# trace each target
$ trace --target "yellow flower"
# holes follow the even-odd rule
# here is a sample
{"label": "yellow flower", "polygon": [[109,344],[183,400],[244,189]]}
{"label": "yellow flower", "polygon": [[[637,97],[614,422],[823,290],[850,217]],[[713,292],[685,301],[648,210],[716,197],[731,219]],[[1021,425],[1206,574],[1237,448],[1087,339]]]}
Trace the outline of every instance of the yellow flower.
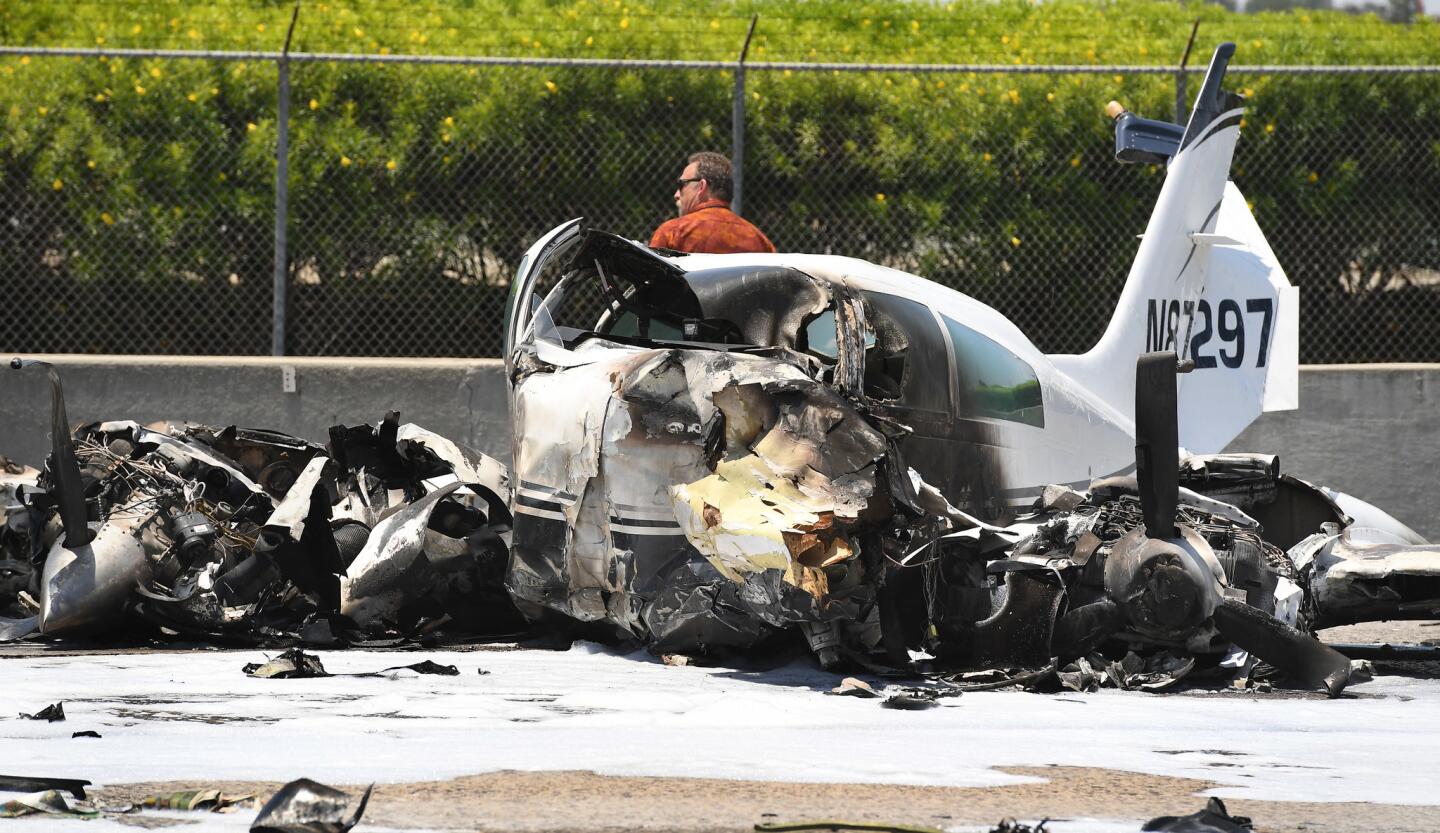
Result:
{"label": "yellow flower", "polygon": [[1072,168],[1078,168],[1081,163],[1081,158],[1077,155],[1070,160],[1070,164]]}
{"label": "yellow flower", "polygon": [[1008,97],[1013,104],[1019,104],[1020,96],[1017,89],[1012,89],[1007,92]]}
{"label": "yellow flower", "polygon": [[545,80],[545,86],[549,93],[554,94],[558,92],[558,86],[551,80]]}
{"label": "yellow flower", "polygon": [[114,225],[114,219],[112,215],[108,212],[101,212],[100,219],[107,225]]}
{"label": "yellow flower", "polygon": [[441,138],[442,143],[447,144],[451,142],[451,135],[448,133],[442,133]]}
{"label": "yellow flower", "polygon": [[1021,245],[1021,241],[1018,237],[1012,236],[1010,240],[1012,247],[1018,247]]}
{"label": "yellow flower", "polygon": [[259,23],[256,27],[257,32],[264,33],[266,30],[266,25],[263,23]]}
{"label": "yellow flower", "polygon": [[227,175],[222,171],[217,174],[217,181],[221,182],[225,182],[227,179]]}
{"label": "yellow flower", "polygon": [[363,30],[357,27],[353,29],[353,33],[356,38],[363,38],[365,34]]}
{"label": "yellow flower", "polygon": [[187,100],[193,103],[198,101],[198,95],[195,93],[191,93],[186,96]]}
{"label": "yellow flower", "polygon": [[200,33],[195,29],[192,28],[188,30],[186,34],[188,39],[195,40],[200,38]]}
{"label": "yellow flower", "polygon": [[1241,89],[1241,93],[1244,97],[1248,98],[1253,97],[1254,93],[1253,88],[1246,87]]}
{"label": "yellow flower", "polygon": [[1265,127],[1265,133],[1269,134],[1273,133],[1275,129],[1274,123],[1267,123]]}
{"label": "yellow flower", "polygon": [[1047,102],[1052,102],[1056,99],[1054,93],[1047,93],[1046,98]]}
{"label": "yellow flower", "polygon": [[712,30],[719,30],[721,27],[720,21],[717,19],[712,19],[709,25]]}
{"label": "yellow flower", "polygon": [[587,46],[592,46],[594,42],[593,36],[587,37],[584,43]]}
{"label": "yellow flower", "polygon": [[912,31],[919,31],[921,27],[919,21],[912,19],[911,23],[911,27]]}
{"label": "yellow flower", "polygon": [[447,126],[454,126],[454,120],[452,116],[447,116],[444,120],[444,124]]}
{"label": "yellow flower", "polygon": [[886,200],[886,195],[883,193],[876,193],[875,198],[876,202],[880,203],[884,203]]}
{"label": "yellow flower", "polygon": [[106,39],[102,36],[97,36],[95,39],[95,43],[98,45],[104,45]]}
{"label": "yellow flower", "polygon": [[1310,183],[1314,183],[1318,182],[1319,177],[1317,172],[1311,171],[1307,178]]}
{"label": "yellow flower", "polygon": [[1008,35],[1004,35],[1001,39],[1002,44],[1007,44],[1010,42],[1010,38]]}
{"label": "yellow flower", "polygon": [[253,132],[257,130],[257,126],[254,122],[249,122],[246,126],[247,132]]}
{"label": "yellow flower", "polygon": [[1124,79],[1122,75],[1114,75],[1113,78],[1114,83],[1118,84],[1123,83]]}
{"label": "yellow flower", "polygon": [[64,186],[63,181],[58,178],[52,182],[52,187],[55,191],[59,191],[63,190]]}
{"label": "yellow flower", "polygon": [[311,98],[309,102],[309,108],[312,110],[317,110],[319,106],[319,102],[315,99]]}
{"label": "yellow flower", "polygon": [[988,162],[992,161],[993,155],[987,152],[983,154],[983,161]]}
{"label": "yellow flower", "polygon": [[91,160],[87,160],[87,168],[92,170],[96,168],[97,164],[92,158]]}
{"label": "yellow flower", "polygon": [[23,65],[29,65],[31,61],[30,56],[26,55],[21,57],[20,62]]}
{"label": "yellow flower", "polygon": [[162,72],[159,67],[152,67],[149,73],[152,78],[158,79],[162,77]]}
{"label": "yellow flower", "polygon": [[395,171],[397,167],[397,164],[395,160],[392,159],[387,161],[385,166],[388,171]]}
{"label": "yellow flower", "polygon": [[630,24],[629,18],[622,18],[619,23],[619,28],[624,29],[628,29]]}
{"label": "yellow flower", "polygon": [[349,167],[351,164],[351,160],[348,156],[342,155],[340,158],[340,165],[343,167]]}
{"label": "yellow flower", "polygon": [[48,115],[48,107],[40,106],[38,110],[39,115],[43,117],[44,116]]}
{"label": "yellow flower", "polygon": [[136,85],[134,88],[137,95],[141,95],[142,96],[146,94],[146,88],[140,85]]}

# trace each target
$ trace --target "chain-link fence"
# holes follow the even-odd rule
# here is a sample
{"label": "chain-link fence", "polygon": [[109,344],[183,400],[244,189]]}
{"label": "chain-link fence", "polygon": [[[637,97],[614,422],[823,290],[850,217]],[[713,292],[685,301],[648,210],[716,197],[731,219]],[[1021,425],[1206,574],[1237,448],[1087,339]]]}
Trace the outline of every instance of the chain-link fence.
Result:
{"label": "chain-link fence", "polygon": [[[0,352],[492,356],[498,353],[508,280],[529,242],[571,216],[641,240],[674,211],[669,196],[687,153],[714,148],[742,156],[743,211],[785,250],[853,255],[912,271],[976,296],[1011,317],[1047,352],[1087,350],[1108,320],[1164,174],[1158,167],[1118,165],[1100,105],[1113,96],[1146,115],[1170,117],[1175,106],[1176,71],[1157,67],[943,67],[710,63],[477,59],[7,49],[0,59],[53,79],[47,100],[12,103],[0,157]],[[1440,353],[1440,73],[1392,68],[1309,70],[1291,68],[1233,68],[1230,86],[1253,95],[1233,173],[1302,297],[1301,350],[1305,362],[1438,361]]]}

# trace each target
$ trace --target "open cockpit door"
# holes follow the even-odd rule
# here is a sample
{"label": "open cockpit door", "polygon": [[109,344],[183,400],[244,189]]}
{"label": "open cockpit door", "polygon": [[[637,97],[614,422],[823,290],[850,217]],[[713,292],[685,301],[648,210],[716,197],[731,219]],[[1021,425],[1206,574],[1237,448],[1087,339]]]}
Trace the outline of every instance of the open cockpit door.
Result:
{"label": "open cockpit door", "polygon": [[585,231],[584,218],[576,218],[553,229],[534,243],[522,259],[512,282],[508,300],[503,345],[508,377],[512,370],[514,348],[530,326],[539,299],[535,296],[536,282],[546,266],[573,249]]}
{"label": "open cockpit door", "polygon": [[597,337],[616,344],[720,340],[702,314],[700,303],[686,279],[686,272],[671,260],[636,242],[609,233],[586,228],[580,219],[556,228],[530,249],[521,265],[511,291],[505,341],[507,371],[513,372],[516,352],[532,342],[542,363],[568,365],[574,357],[566,355],[582,342]]}

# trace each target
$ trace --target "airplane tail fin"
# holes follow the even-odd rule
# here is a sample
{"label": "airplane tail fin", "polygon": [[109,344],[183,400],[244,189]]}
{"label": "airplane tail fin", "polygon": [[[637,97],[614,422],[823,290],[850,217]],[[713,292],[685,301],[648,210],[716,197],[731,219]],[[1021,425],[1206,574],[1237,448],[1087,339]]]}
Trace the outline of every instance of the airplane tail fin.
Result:
{"label": "airplane tail fin", "polygon": [[1118,369],[1130,368],[1141,353],[1172,350],[1195,365],[1195,372],[1180,376],[1181,445],[1194,453],[1217,453],[1262,412],[1298,407],[1298,290],[1290,285],[1238,188],[1227,180],[1243,112],[1241,98],[1220,88],[1234,45],[1227,43],[1216,49],[1186,127],[1135,117],[1113,101],[1108,111],[1116,120],[1117,158],[1121,161],[1168,162],[1166,177],[1114,314],[1100,342],[1084,355],[1052,356],[1059,368],[1128,413],[1134,402],[1134,375]]}

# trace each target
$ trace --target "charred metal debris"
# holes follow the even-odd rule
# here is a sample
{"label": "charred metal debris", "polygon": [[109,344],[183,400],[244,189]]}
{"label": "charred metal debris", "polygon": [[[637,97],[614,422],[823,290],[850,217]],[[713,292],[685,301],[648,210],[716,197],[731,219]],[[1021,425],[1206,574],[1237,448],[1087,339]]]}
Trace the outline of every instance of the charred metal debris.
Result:
{"label": "charred metal debris", "polygon": [[52,452],[45,470],[27,481],[18,475],[1,486],[5,507],[0,543],[0,640],[26,635],[89,635],[147,626],[154,633],[245,644],[361,644],[441,632],[463,635],[512,632],[524,626],[502,587],[510,522],[506,471],[499,463],[389,414],[375,426],[333,427],[326,445],[270,431],[188,425],[147,427],[126,421],[94,423],[68,432],[59,384],[51,369],[55,398]]}
{"label": "charred metal debris", "polygon": [[[103,422],[68,431],[58,377],[54,379],[54,448],[43,472],[8,471],[0,482],[0,640],[143,629],[170,636],[261,645],[383,645],[440,633],[465,639],[533,631],[641,643],[658,655],[725,656],[802,638],[823,666],[929,674],[930,685],[882,693],[892,708],[925,708],[946,695],[997,688],[1171,690],[1189,676],[1245,685],[1278,676],[1336,696],[1350,680],[1351,660],[1313,637],[1314,628],[1371,619],[1434,617],[1440,595],[1440,550],[1373,542],[1323,489],[1280,473],[1276,458],[1259,455],[1176,456],[1175,354],[1144,355],[1137,370],[1137,474],[1092,482],[1085,491],[1052,485],[1021,518],[996,515],[985,456],[944,481],[960,510],[910,462],[924,453],[853,368],[795,351],[802,314],[779,311],[750,333],[711,332],[707,346],[656,339],[667,324],[656,297],[665,274],[640,279],[607,289],[618,315],[644,313],[625,349],[583,364],[555,363],[541,338],[520,349],[512,368],[515,470],[389,414],[374,426],[334,427],[325,445],[266,430]],[[786,304],[826,308],[799,272],[778,277]],[[254,672],[325,674],[311,657],[295,651]],[[884,314],[850,298],[834,308],[877,321]],[[714,320],[703,297],[693,297],[695,319]],[[757,276],[714,276],[762,287]]]}

